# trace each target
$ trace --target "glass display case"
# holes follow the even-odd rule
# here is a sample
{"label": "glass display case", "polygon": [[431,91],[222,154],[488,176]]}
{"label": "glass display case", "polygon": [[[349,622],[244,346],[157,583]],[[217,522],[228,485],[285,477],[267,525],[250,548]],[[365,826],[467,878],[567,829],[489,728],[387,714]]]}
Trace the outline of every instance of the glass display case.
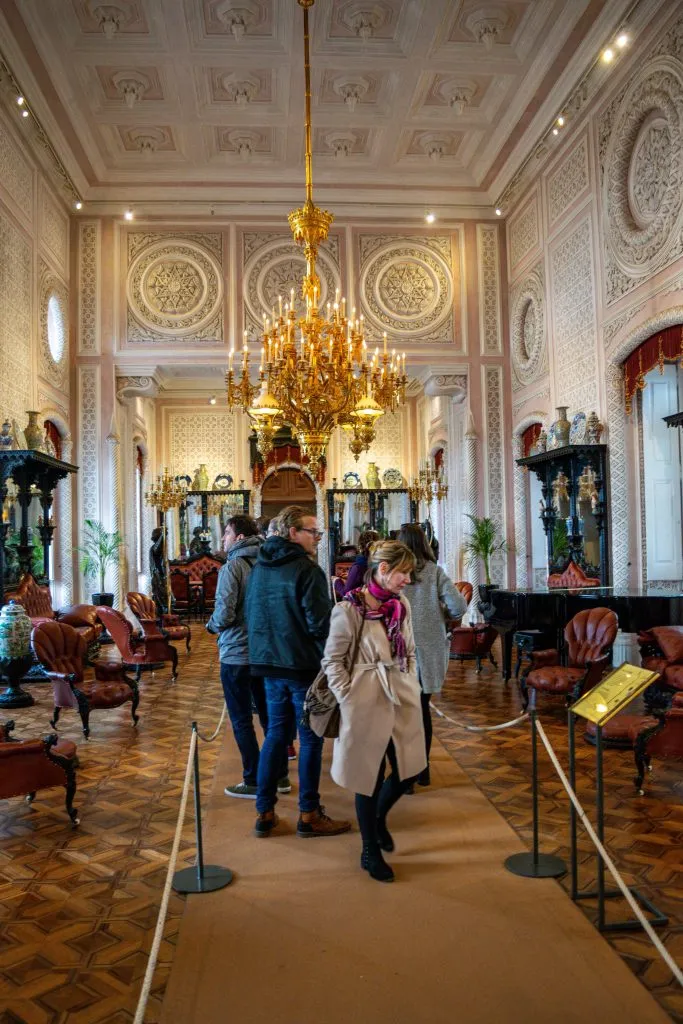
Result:
{"label": "glass display case", "polygon": [[381,537],[388,537],[400,528],[403,523],[417,521],[417,505],[411,499],[407,488],[384,489],[346,488],[327,489],[329,553],[329,562],[333,576],[336,563],[347,555],[352,560],[361,533],[367,530],[376,530]]}
{"label": "glass display case", "polygon": [[188,490],[185,499],[177,509],[167,512],[168,558],[173,559],[185,558],[191,555],[216,553],[221,551],[221,541],[227,521],[234,514],[249,514],[250,489],[241,488],[233,490]]}

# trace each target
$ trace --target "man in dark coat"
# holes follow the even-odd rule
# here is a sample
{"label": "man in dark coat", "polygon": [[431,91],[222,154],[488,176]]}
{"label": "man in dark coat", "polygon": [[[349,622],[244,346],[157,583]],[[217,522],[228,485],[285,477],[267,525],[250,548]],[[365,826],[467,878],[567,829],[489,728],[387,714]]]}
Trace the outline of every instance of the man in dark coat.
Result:
{"label": "man in dark coat", "polygon": [[270,537],[263,543],[248,582],[245,607],[251,672],[264,677],[268,719],[268,729],[259,760],[256,835],[262,837],[270,835],[278,821],[274,811],[277,800],[277,783],[287,746],[292,709],[299,724],[299,817],[296,834],[303,838],[336,835],[349,830],[351,822],[330,820],[320,805],[319,787],[323,741],[301,722],[306,691],[318,672],[328,630],[332,603],[325,574],[315,561],[316,550],[321,537],[316,518],[297,506],[289,506],[278,516],[278,535]]}

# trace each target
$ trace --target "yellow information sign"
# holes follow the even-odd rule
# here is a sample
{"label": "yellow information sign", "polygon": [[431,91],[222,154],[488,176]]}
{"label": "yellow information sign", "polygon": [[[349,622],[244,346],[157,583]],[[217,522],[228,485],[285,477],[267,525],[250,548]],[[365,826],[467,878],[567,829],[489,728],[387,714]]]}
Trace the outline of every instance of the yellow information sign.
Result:
{"label": "yellow information sign", "polygon": [[658,673],[626,663],[625,663],[604,677],[595,687],[581,697],[571,708],[573,713],[601,726],[607,722],[639,695],[653,682],[658,678]]}

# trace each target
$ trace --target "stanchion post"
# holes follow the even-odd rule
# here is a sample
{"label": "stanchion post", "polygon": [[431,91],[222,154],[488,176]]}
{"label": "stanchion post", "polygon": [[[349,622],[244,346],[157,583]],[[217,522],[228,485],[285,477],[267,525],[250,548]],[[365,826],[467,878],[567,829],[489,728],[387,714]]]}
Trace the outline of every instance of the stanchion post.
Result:
{"label": "stanchion post", "polygon": [[[599,840],[604,846],[604,788],[603,765],[603,749],[602,726],[597,723],[596,728],[596,829]],[[605,865],[602,857],[598,852],[597,866],[598,912],[598,927],[601,932],[605,927]]]}
{"label": "stanchion post", "polygon": [[510,872],[523,877],[535,877],[540,878],[557,877],[566,874],[566,864],[561,858],[548,854],[539,853],[538,796],[538,763],[536,713],[535,708],[529,708],[529,715],[531,730],[532,762],[532,825],[533,845],[532,854],[526,852],[512,855],[505,860],[504,865]]}
{"label": "stanchion post", "polygon": [[194,740],[194,788],[197,859],[196,866],[182,869],[176,872],[173,877],[172,886],[175,891],[181,894],[210,892],[224,888],[232,882],[233,874],[229,869],[214,865],[205,866],[203,860],[203,846],[201,814],[200,780],[199,757],[199,738],[197,722],[192,721],[192,733]]}
{"label": "stanchion post", "polygon": [[[570,857],[571,879],[571,899],[576,901],[578,894],[578,865],[577,842],[577,814],[573,803],[570,799]],[[567,711],[568,727],[569,777],[571,789],[576,793],[576,760],[575,740],[576,718],[571,708]]]}

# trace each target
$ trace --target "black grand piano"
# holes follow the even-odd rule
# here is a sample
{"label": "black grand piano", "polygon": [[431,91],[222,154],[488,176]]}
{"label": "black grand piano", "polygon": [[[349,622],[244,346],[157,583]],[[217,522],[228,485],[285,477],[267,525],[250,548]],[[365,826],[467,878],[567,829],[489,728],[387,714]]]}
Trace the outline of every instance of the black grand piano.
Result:
{"label": "black grand piano", "polygon": [[494,589],[490,591],[487,604],[480,606],[485,618],[501,633],[503,652],[503,673],[506,680],[510,678],[511,670],[513,634],[517,630],[540,629],[552,639],[552,646],[563,647],[563,631],[566,624],[577,612],[590,607],[608,607],[618,615],[620,629],[626,633],[635,633],[658,625],[683,625],[683,593],[671,593],[654,589],[640,590],[623,590],[610,587],[591,587],[579,590],[547,588],[514,590]]}

